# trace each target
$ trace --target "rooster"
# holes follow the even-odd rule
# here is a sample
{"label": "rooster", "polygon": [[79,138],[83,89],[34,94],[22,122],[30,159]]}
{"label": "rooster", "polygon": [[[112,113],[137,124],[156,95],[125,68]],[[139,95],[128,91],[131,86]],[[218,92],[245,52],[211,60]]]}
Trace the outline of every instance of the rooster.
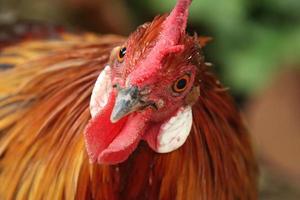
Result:
{"label": "rooster", "polygon": [[0,199],[98,199],[102,200],[151,199],[174,200],[256,199],[256,164],[251,147],[248,133],[244,126],[239,113],[227,91],[220,83],[203,56],[202,49],[205,43],[195,35],[191,36],[185,32],[191,0],[179,0],[170,14],[156,17],[152,22],[143,24],[127,38],[114,35],[97,35],[89,33],[74,34],[62,31],[56,32],[56,36],[45,35],[11,43],[3,43],[0,56],[0,66],[5,66],[0,75]]}

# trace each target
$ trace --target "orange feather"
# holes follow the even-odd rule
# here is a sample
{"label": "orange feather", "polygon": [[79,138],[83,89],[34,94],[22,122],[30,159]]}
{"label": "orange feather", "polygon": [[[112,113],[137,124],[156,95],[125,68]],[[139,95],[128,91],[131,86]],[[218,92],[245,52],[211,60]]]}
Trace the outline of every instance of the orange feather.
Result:
{"label": "orange feather", "polygon": [[112,48],[123,43],[124,38],[112,35],[100,36],[85,34],[79,36],[68,34],[62,34],[63,39],[50,41],[44,40],[28,41],[3,49],[0,55],[0,63],[10,63],[14,68],[0,72],[0,182],[5,184],[0,184],[0,199],[99,199],[103,200],[126,199],[175,199],[179,200],[194,199],[257,199],[256,182],[257,170],[248,135],[240,116],[230,97],[207,67],[203,66],[201,81],[201,94],[199,99],[193,107],[193,122],[192,131],[186,143],[180,148],[172,153],[162,154],[154,153],[143,141],[126,162],[113,166],[89,164],[83,140],[83,134],[84,128],[90,118],[88,105],[92,89],[97,77],[107,62]]}

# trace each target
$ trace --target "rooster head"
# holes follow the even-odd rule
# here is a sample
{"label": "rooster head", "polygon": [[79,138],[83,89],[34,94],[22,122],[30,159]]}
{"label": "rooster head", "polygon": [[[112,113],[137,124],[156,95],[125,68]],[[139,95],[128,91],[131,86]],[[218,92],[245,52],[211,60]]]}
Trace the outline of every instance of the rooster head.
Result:
{"label": "rooster head", "polygon": [[175,150],[184,144],[190,132],[192,125],[192,106],[197,100],[199,96],[199,67],[203,61],[201,50],[196,37],[192,37],[186,34],[186,29],[189,7],[192,0],[178,0],[177,4],[169,15],[156,17],[153,22],[142,25],[133,33],[123,45],[112,50],[109,63],[100,74],[94,86],[90,104],[90,109],[92,117],[85,131],[85,140],[88,154],[91,161],[103,164],[115,164],[125,161],[134,150],[141,140],[145,140],[153,150],[159,153],[167,153]]}

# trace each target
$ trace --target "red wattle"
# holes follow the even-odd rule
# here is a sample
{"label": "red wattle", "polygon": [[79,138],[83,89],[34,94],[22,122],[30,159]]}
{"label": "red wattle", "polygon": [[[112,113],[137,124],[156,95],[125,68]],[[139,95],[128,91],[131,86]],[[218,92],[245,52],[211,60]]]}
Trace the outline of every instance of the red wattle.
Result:
{"label": "red wattle", "polygon": [[160,130],[162,123],[157,123],[155,124],[151,124],[145,133],[143,137],[144,140],[147,141],[147,142],[151,149],[154,149],[152,150],[156,151],[158,147],[157,146],[157,137],[160,131]]}
{"label": "red wattle", "polygon": [[84,133],[85,137],[85,141],[88,154],[91,162],[96,162],[96,161],[100,164],[114,164],[119,163],[127,159],[137,146],[144,134],[147,123],[147,119],[151,112],[146,110],[142,113],[134,113],[128,116],[121,119],[115,123],[110,122],[110,116],[114,106],[115,102],[115,94],[113,91],[110,95],[107,105],[97,114],[95,118],[91,119]]}
{"label": "red wattle", "polygon": [[119,134],[128,118],[126,117],[113,124],[110,120],[111,111],[112,111],[115,101],[115,96],[116,96],[114,92],[111,92],[107,105],[102,109],[100,113],[97,114],[95,118],[91,119],[85,130],[84,137],[85,135],[85,140],[87,151],[88,154],[91,162],[95,162],[102,151],[108,147],[115,137]]}
{"label": "red wattle", "polygon": [[98,158],[98,162],[101,163],[115,164],[123,161],[127,159],[130,154],[134,151],[138,144],[144,134],[147,121],[141,113],[136,113],[138,114],[133,114],[129,116],[127,121],[120,133],[118,135],[106,149],[100,154]]}

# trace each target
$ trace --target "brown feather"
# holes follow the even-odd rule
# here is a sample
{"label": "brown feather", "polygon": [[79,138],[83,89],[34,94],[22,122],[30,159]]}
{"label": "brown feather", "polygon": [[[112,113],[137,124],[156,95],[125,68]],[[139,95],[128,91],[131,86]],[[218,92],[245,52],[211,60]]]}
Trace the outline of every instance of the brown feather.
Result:
{"label": "brown feather", "polygon": [[0,184],[0,199],[99,199],[103,200],[134,199],[175,199],[179,200],[194,199],[256,199],[256,167],[247,132],[244,127],[239,114],[228,94],[224,91],[214,75],[204,65],[201,72],[200,97],[193,107],[193,114],[194,120],[191,134],[183,147],[171,153],[165,154],[154,153],[143,141],[126,162],[113,166],[89,164],[83,141],[83,134],[84,128],[90,118],[88,105],[93,85],[98,75],[108,61],[109,55],[112,48],[123,43],[123,38],[112,36],[74,36],[70,35],[62,41],[39,41],[27,42],[3,50],[0,59],[9,59],[8,52],[14,55],[11,61],[16,67],[0,74],[0,147],[0,182],[5,184]]}

